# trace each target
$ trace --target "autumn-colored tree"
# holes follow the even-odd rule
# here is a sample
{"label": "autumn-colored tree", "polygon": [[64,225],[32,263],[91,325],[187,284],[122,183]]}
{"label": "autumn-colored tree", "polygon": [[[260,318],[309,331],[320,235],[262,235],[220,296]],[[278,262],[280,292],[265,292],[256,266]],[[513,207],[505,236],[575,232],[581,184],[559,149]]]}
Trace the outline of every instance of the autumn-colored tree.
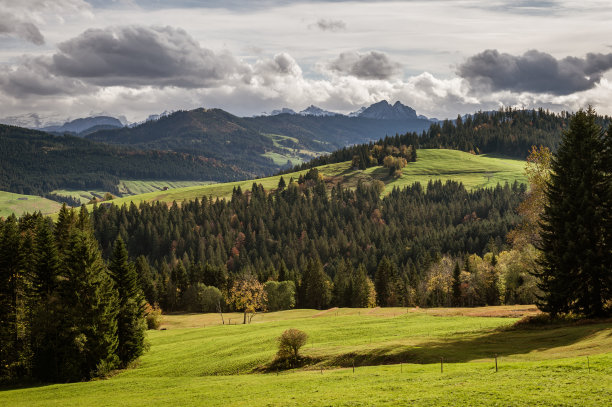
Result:
{"label": "autumn-colored tree", "polygon": [[521,248],[528,244],[537,245],[540,240],[540,232],[539,221],[545,205],[547,201],[546,194],[546,186],[550,179],[550,173],[552,154],[549,148],[532,146],[527,161],[525,171],[529,184],[529,189],[523,202],[518,206],[517,211],[523,218],[521,224],[509,234],[509,238],[517,248]]}
{"label": "autumn-colored tree", "polygon": [[263,286],[254,276],[246,276],[236,281],[230,291],[230,302],[236,309],[236,310],[244,312],[243,324],[250,322],[258,310],[262,310],[265,311],[266,307],[267,296]]}

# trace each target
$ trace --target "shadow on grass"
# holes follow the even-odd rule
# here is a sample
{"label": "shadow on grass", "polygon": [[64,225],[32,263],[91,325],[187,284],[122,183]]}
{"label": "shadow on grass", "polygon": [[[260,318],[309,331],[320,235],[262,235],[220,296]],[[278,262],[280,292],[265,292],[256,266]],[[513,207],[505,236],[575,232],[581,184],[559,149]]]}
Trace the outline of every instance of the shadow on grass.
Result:
{"label": "shadow on grass", "polygon": [[[600,332],[612,328],[612,323],[607,321],[585,325],[571,325],[540,327],[528,327],[499,329],[487,334],[475,333],[470,337],[459,339],[443,339],[426,342],[415,345],[405,345],[397,344],[355,352],[350,352],[329,358],[322,362],[324,365],[344,367],[363,366],[404,363],[426,364],[439,362],[442,356],[445,362],[454,363],[469,362],[475,360],[494,357],[494,355],[503,356],[527,354],[533,351],[542,351],[572,345]],[[612,343],[612,330],[605,337]]]}

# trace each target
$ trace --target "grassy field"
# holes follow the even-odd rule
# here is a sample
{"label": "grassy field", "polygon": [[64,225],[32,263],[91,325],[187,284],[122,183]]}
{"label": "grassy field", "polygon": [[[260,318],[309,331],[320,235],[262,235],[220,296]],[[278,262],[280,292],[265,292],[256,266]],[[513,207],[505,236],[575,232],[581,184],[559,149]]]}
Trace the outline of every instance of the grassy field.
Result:
{"label": "grassy field", "polygon": [[[612,396],[612,323],[604,321],[591,324],[558,325],[541,328],[513,328],[512,324],[522,315],[535,313],[534,308],[522,306],[467,309],[334,309],[326,311],[296,310],[256,315],[251,325],[234,325],[241,317],[237,314],[225,314],[225,321],[232,317],[232,325],[220,325],[221,317],[217,314],[168,315],[163,318],[165,330],[149,332],[150,350],[141,359],[139,365],[105,380],[82,383],[27,387],[0,391],[0,405],[23,406],[73,406],[158,405],[162,404],[219,406],[224,405],[252,406],[267,405],[505,405],[607,405]],[[280,373],[260,373],[262,367],[271,361],[275,352],[275,338],[287,328],[300,328],[310,335],[302,353],[314,360],[309,366]],[[497,353],[499,370],[496,374],[494,357]],[[441,356],[445,360],[443,373],[440,364]]]}
{"label": "grassy field", "polygon": [[[137,195],[147,193],[164,191],[164,188],[169,189],[173,189],[214,184],[214,182],[206,181],[173,181],[153,180],[149,181],[145,180],[121,180],[118,186],[119,191],[122,196],[126,196]],[[75,197],[85,204],[95,198],[103,197],[107,191],[97,190],[55,190],[51,192],[58,195]]]}
{"label": "grassy field", "polygon": [[[477,156],[455,150],[419,149],[417,162],[408,164],[403,170],[401,178],[396,179],[388,176],[388,170],[381,167],[373,167],[363,171],[350,169],[350,162],[333,164],[317,167],[328,182],[329,187],[340,184],[346,187],[355,187],[360,179],[365,182],[380,180],[386,184],[385,193],[389,193],[394,186],[401,187],[417,182],[425,184],[430,180],[454,180],[462,182],[470,189],[480,187],[494,186],[498,183],[527,182],[524,173],[524,161],[483,155]],[[205,197],[222,198],[230,198],[234,188],[239,186],[243,191],[249,190],[254,182],[263,185],[265,189],[270,190],[277,187],[280,176],[273,176],[260,179],[173,189],[166,191],[158,191],[115,199],[111,202],[120,205],[134,203],[159,201],[168,203]],[[304,171],[284,175],[286,182],[292,177],[296,180]]]}
{"label": "grassy field", "polygon": [[[430,180],[453,180],[462,182],[467,188],[490,187],[507,182],[527,182],[524,173],[525,161],[485,155],[478,156],[455,150],[424,149],[418,151],[418,158],[416,162],[408,164],[403,170],[400,178],[389,177],[388,170],[381,167],[374,167],[361,171],[350,168],[350,162],[332,164],[319,167],[320,173],[325,177],[329,188],[337,184],[353,189],[360,180],[366,182],[377,180],[385,182],[384,194],[389,193],[393,187],[404,187],[418,181],[425,184]],[[151,181],[123,180],[119,186],[120,191],[126,195],[110,201],[118,205],[133,203],[161,201],[169,203],[205,197],[222,198],[230,198],[233,188],[240,186],[243,191],[249,190],[254,182],[263,185],[265,189],[271,190],[277,187],[280,176],[273,176],[259,179],[217,184],[208,182],[170,181]],[[46,214],[55,212],[60,205],[39,197],[29,197],[28,201],[2,198],[12,194],[0,192],[0,216],[12,213],[20,214],[27,211],[41,210]],[[85,191],[57,190],[53,193],[78,197],[82,203],[87,203],[95,196],[103,196],[105,191]],[[304,171],[284,175],[286,182],[292,177],[296,180]]]}
{"label": "grassy field", "polygon": [[0,217],[7,217],[14,213],[17,217],[26,212],[32,213],[40,210],[43,214],[51,214],[59,211],[61,204],[51,200],[38,196],[16,194],[8,192],[0,191]]}

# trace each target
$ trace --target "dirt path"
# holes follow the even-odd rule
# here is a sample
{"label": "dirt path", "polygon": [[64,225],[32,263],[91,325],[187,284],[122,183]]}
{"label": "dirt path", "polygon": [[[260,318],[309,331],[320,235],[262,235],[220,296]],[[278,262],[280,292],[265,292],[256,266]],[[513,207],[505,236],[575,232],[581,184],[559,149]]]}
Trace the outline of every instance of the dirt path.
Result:
{"label": "dirt path", "polygon": [[331,309],[324,310],[312,316],[314,319],[314,317],[318,317],[326,314],[330,312],[338,309],[338,307],[332,307],[334,308],[329,308]]}

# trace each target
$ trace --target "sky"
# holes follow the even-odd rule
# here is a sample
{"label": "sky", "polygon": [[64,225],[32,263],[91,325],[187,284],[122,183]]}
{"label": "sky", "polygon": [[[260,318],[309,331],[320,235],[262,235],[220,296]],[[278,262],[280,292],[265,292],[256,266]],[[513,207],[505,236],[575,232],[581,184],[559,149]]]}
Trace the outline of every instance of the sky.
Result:
{"label": "sky", "polygon": [[218,107],[244,117],[285,107],[301,110],[312,104],[329,110],[347,113],[381,100],[400,101],[428,117],[453,118],[461,114],[507,106],[575,111],[592,104],[600,114],[612,114],[612,1],[495,0],[481,1],[457,0],[397,1],[191,0],[0,0],[0,118],[14,118],[35,113],[43,122],[103,114],[122,116],[131,122],[168,110]]}

